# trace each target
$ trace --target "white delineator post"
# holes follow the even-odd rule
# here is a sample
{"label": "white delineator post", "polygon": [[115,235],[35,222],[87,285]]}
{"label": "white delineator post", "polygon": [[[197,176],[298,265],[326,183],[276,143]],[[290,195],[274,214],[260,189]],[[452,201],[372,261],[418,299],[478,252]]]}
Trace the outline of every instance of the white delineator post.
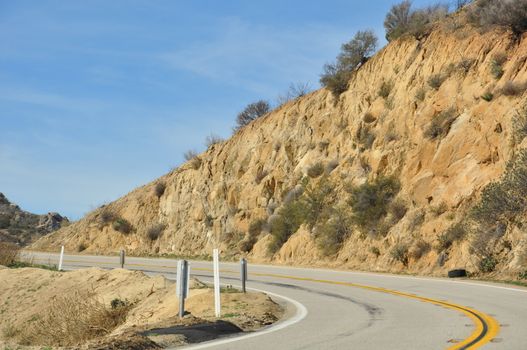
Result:
{"label": "white delineator post", "polygon": [[58,271],[61,271],[62,270],[63,260],[64,250],[64,246],[61,246],[61,250],[60,254],[58,267]]}
{"label": "white delineator post", "polygon": [[213,265],[214,281],[214,285],[215,307],[215,315],[218,319],[219,318],[221,314],[220,293],[220,287],[219,264],[219,253],[218,249],[214,249],[213,252]]}

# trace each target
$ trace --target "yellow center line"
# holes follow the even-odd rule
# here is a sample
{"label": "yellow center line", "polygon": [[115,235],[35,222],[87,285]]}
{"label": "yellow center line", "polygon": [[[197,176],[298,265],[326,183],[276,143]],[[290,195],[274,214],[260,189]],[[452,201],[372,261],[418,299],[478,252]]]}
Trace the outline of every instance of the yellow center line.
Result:
{"label": "yellow center line", "polygon": [[[328,280],[269,273],[263,273],[251,272],[251,275],[263,277],[271,277],[284,279],[347,286],[408,298],[448,308],[462,313],[471,319],[475,327],[470,336],[458,343],[451,346],[446,350],[476,349],[490,342],[499,333],[500,329],[499,323],[492,317],[478,310],[449,302],[423,297],[412,294],[384,288],[371,286],[348,282]],[[132,263],[127,263],[126,266],[146,267],[167,268],[175,268],[175,266],[165,265],[156,265]],[[69,260],[65,259],[64,263],[69,262],[93,264],[94,263],[82,260]],[[206,268],[192,267],[193,270],[213,272],[211,268]],[[237,271],[221,269],[221,273],[237,274]],[[119,265],[114,262],[100,262],[104,264]],[[36,260],[46,260],[37,258]]]}

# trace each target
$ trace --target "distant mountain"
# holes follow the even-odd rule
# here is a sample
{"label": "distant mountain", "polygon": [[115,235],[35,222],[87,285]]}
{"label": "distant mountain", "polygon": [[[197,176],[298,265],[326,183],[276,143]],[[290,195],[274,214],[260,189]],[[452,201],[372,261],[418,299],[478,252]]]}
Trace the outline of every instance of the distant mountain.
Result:
{"label": "distant mountain", "polygon": [[44,215],[38,215],[27,212],[23,210],[17,205],[10,202],[3,193],[0,193],[0,241],[5,242],[12,242],[22,246],[28,245],[37,239],[45,235],[57,230],[62,227],[69,224],[69,220],[57,213],[51,212]]}

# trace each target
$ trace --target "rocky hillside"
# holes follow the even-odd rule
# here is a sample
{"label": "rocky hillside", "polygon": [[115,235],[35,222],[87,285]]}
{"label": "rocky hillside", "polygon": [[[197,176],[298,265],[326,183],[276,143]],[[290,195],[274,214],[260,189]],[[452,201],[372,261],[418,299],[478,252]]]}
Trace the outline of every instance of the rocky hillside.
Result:
{"label": "rocky hillside", "polygon": [[45,215],[37,215],[24,211],[18,206],[12,203],[6,198],[4,194],[0,193],[0,242],[11,242],[23,246],[28,245],[44,235],[48,234],[61,228],[69,223],[68,219],[57,213],[49,213]]}
{"label": "rocky hillside", "polygon": [[235,257],[246,255],[254,261],[327,266],[382,271],[404,271],[441,275],[449,268],[462,267],[474,272],[505,272],[515,275],[526,266],[527,235],[518,216],[491,223],[491,230],[482,235],[474,206],[489,206],[481,194],[487,184],[502,179],[509,161],[514,161],[527,144],[524,138],[527,128],[524,92],[527,79],[527,39],[513,37],[503,29],[481,33],[467,25],[459,25],[457,17],[451,17],[420,38],[405,36],[392,42],[364,64],[351,78],[348,90],[337,99],[327,90],[322,89],[285,104],[240,130],[228,140],[211,146],[207,151],[166,175],[91,213],[81,220],[39,240],[32,248],[57,250],[64,243],[69,251],[112,253],[123,247],[133,254],[169,254],[191,256],[209,255],[213,247],[220,246],[225,256]]}

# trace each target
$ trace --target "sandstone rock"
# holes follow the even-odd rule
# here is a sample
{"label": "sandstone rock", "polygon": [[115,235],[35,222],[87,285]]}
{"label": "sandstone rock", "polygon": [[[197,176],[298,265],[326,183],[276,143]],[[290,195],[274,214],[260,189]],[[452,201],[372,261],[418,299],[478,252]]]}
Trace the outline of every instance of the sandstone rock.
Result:
{"label": "sandstone rock", "polygon": [[[287,263],[320,264],[389,271],[400,271],[404,265],[395,263],[389,252],[395,242],[420,239],[434,246],[440,234],[453,223],[448,217],[462,217],[479,195],[483,187],[501,176],[507,162],[520,146],[511,142],[512,118],[523,104],[521,98],[496,95],[491,102],[485,101],[478,96],[496,84],[488,68],[494,52],[507,52],[508,59],[502,80],[527,81],[527,40],[515,42],[505,33],[496,31],[481,34],[469,28],[463,38],[448,29],[439,28],[420,40],[408,37],[393,41],[362,66],[350,81],[348,89],[337,102],[329,91],[322,89],[285,104],[235,133],[231,138],[201,154],[199,168],[185,165],[109,204],[108,208],[131,223],[134,228],[133,234],[125,235],[94,223],[102,209],[97,209],[81,220],[39,240],[32,248],[56,250],[62,244],[74,251],[81,240],[87,247],[86,252],[112,253],[125,246],[129,252],[209,255],[223,233],[240,232],[231,239],[243,239],[251,221],[277,212],[288,192],[299,184],[306,169],[317,162],[326,164],[338,158],[338,170],[327,175],[335,183],[339,198],[345,198],[344,184],[360,184],[381,174],[398,176],[401,184],[400,196],[410,203],[410,212],[424,212],[423,224],[413,225],[408,214],[387,232],[386,237],[376,240],[353,233],[336,257],[324,258],[319,255],[312,236],[304,231],[296,233],[273,258]],[[472,266],[471,256],[466,246],[455,244],[448,256],[442,254],[437,265],[437,254],[432,250],[408,267],[410,271],[426,273],[443,273],[451,266]],[[455,110],[455,120],[442,136],[434,139],[426,136],[426,131],[439,113],[450,108]],[[270,235],[262,235],[249,256],[255,261],[272,261],[265,248]],[[168,224],[164,233],[154,245],[144,239],[147,228],[158,221]],[[438,91],[429,87],[427,82],[431,75],[449,71],[450,67],[455,67]],[[389,104],[378,96],[378,89],[384,81],[394,81]],[[370,149],[357,138],[360,128],[366,128],[376,137]],[[161,201],[152,195],[155,184],[162,180],[167,186]],[[238,242],[221,242],[225,254],[236,255]],[[474,63],[468,72],[456,69],[463,58],[473,59]],[[438,216],[430,215],[431,207],[447,204],[448,212]],[[422,88],[427,91],[423,102],[414,97]],[[211,228],[204,224],[207,215],[215,219]],[[511,244],[515,248],[522,238],[510,236]],[[263,169],[267,172],[259,184],[255,179],[261,178]],[[370,253],[373,246],[380,254]],[[505,258],[514,259],[512,252]],[[273,208],[264,208],[271,202]]]}

